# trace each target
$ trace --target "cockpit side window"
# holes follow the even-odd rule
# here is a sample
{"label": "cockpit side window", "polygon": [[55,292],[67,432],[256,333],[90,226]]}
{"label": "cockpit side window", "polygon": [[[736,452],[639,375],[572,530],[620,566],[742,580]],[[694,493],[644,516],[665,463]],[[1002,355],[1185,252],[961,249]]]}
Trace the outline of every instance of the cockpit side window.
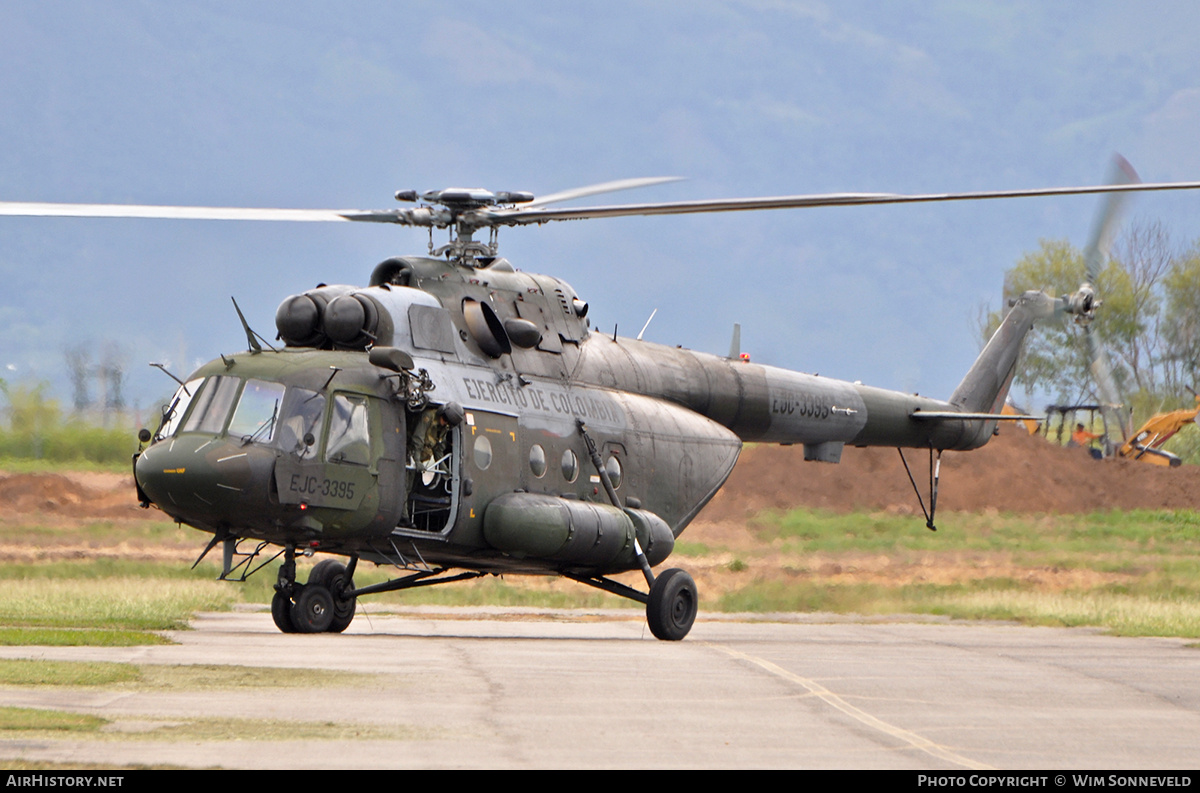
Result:
{"label": "cockpit side window", "polygon": [[203,382],[203,378],[196,378],[181,386],[163,410],[163,421],[158,433],[158,438],[166,438],[172,436],[178,428],[192,400],[197,394]]}
{"label": "cockpit side window", "polygon": [[230,423],[228,432],[231,437],[240,437],[268,443],[273,437],[285,388],[280,384],[251,379],[246,382]]}
{"label": "cockpit side window", "polygon": [[365,465],[370,464],[370,438],[368,428],[368,403],[366,398],[341,394],[336,394],[333,399],[326,456],[327,461]]}
{"label": "cockpit side window", "polygon": [[[288,390],[283,402],[276,437],[276,446],[286,452],[294,454],[303,460],[315,457],[317,446],[316,440],[320,437],[320,424],[324,411],[326,401],[324,396],[317,392],[301,388],[293,387]],[[311,441],[305,442],[310,435]]]}
{"label": "cockpit side window", "polygon": [[200,432],[219,435],[223,428],[241,382],[240,378],[229,376],[215,376],[209,378],[192,401],[191,409],[181,430],[183,432]]}

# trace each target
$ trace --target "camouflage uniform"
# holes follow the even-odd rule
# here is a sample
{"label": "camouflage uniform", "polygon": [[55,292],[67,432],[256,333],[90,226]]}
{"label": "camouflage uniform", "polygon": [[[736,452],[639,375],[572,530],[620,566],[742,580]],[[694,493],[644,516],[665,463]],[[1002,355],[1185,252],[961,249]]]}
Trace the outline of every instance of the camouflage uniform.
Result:
{"label": "camouflage uniform", "polygon": [[427,408],[421,415],[408,439],[408,456],[414,466],[407,471],[407,495],[404,513],[405,518],[410,517],[409,499],[417,482],[418,474],[424,471],[426,464],[436,462],[446,454],[446,444],[449,427],[437,408]]}

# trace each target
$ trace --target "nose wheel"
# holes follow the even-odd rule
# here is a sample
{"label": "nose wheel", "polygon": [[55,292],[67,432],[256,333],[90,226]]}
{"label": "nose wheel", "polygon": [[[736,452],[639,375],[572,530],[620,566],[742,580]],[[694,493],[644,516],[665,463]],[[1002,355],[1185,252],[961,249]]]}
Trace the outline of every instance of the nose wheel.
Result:
{"label": "nose wheel", "polygon": [[306,584],[298,585],[292,581],[289,586],[281,571],[281,582],[277,584],[271,607],[273,622],[282,633],[313,633],[330,632],[339,633],[345,631],[353,619],[356,607],[356,597],[345,597],[344,592],[354,590],[354,584],[346,567],[336,560],[326,559],[315,565]]}
{"label": "nose wheel", "polygon": [[291,615],[292,622],[298,633],[321,633],[329,629],[333,615],[333,603],[331,595],[325,587],[318,585],[306,585],[296,599]]}
{"label": "nose wheel", "polygon": [[284,633],[296,633],[296,628],[292,622],[291,615],[293,607],[292,601],[280,591],[276,591],[272,599],[271,608],[272,618],[277,628]]}

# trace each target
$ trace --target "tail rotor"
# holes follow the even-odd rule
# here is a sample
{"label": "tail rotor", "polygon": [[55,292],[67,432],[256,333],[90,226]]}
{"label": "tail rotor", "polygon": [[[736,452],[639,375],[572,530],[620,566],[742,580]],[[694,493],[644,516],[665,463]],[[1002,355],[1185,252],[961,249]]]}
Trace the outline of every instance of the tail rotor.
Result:
{"label": "tail rotor", "polygon": [[[1112,240],[1130,196],[1128,192],[1112,192],[1105,195],[1100,211],[1096,217],[1087,246],[1084,251],[1085,279],[1077,291],[1065,299],[1064,309],[1075,316],[1075,322],[1081,326],[1086,340],[1090,371],[1098,391],[1106,424],[1118,426],[1123,441],[1127,439],[1129,431],[1129,415],[1114,378],[1103,344],[1091,326],[1096,310],[1102,303],[1096,292],[1101,271],[1108,257]],[[1114,158],[1108,181],[1114,185],[1128,185],[1139,184],[1141,180],[1130,163],[1118,154]]]}

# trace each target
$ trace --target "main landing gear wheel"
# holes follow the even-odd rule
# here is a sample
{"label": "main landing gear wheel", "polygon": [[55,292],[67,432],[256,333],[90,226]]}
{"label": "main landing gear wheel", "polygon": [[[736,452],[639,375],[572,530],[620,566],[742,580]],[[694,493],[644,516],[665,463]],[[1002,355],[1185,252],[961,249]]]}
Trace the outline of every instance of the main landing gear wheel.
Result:
{"label": "main landing gear wheel", "polygon": [[309,583],[305,585],[296,599],[291,615],[293,625],[298,633],[318,633],[328,631],[334,616],[334,606],[332,596],[326,587]]}
{"label": "main landing gear wheel", "polygon": [[350,625],[354,617],[356,608],[356,597],[345,598],[342,593],[347,589],[352,591],[354,587],[353,579],[347,580],[346,567],[338,561],[331,559],[325,559],[318,563],[311,572],[308,581],[309,586],[314,584],[325,587],[330,593],[333,605],[333,617],[326,631],[340,634]]}
{"label": "main landing gear wheel", "polygon": [[281,632],[286,633],[296,633],[296,628],[292,621],[292,616],[293,605],[290,599],[281,592],[277,591],[272,598],[271,611],[274,623]]}
{"label": "main landing gear wheel", "polygon": [[647,621],[653,635],[660,640],[673,641],[681,640],[689,633],[698,612],[698,597],[695,582],[687,572],[678,568],[672,568],[659,575],[650,589],[647,605]]}

